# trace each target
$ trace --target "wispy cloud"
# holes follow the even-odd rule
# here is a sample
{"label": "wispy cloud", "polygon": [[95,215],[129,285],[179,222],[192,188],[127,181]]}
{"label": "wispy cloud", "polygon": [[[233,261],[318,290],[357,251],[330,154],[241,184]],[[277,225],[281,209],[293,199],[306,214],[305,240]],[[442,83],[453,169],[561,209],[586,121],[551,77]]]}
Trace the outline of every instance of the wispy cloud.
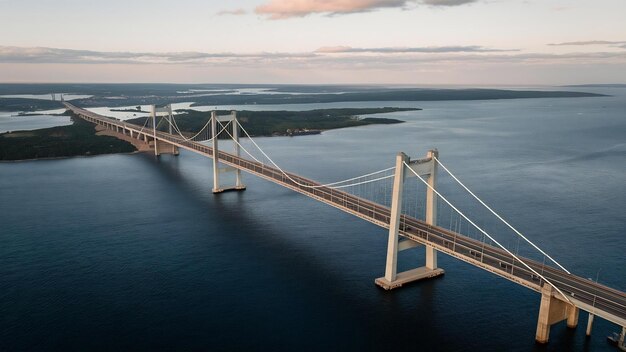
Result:
{"label": "wispy cloud", "polygon": [[255,13],[274,19],[283,19],[295,17],[301,17],[313,14],[320,14],[335,15],[365,12],[385,8],[401,8],[416,4],[421,4],[433,6],[457,6],[476,2],[479,0],[269,0],[269,2],[259,6],[255,9]]}
{"label": "wispy cloud", "polygon": [[170,63],[187,64],[225,61],[235,59],[272,59],[301,58],[314,56],[314,53],[291,53],[281,52],[273,53],[269,52],[253,53],[217,53],[195,52],[113,52],[67,49],[40,47],[28,47],[0,46],[0,63],[67,63],[90,64],[131,64]]}
{"label": "wispy cloud", "polygon": [[617,45],[623,47],[622,45],[626,45],[626,41],[614,41],[596,40],[592,40],[590,41],[575,41],[571,42],[553,43],[547,44],[550,46],[580,46],[601,45]]}
{"label": "wispy cloud", "polygon": [[561,67],[567,65],[580,65],[616,63],[626,64],[626,52],[594,52],[592,53],[571,53],[561,54],[539,53],[517,53],[513,54],[495,53],[491,54],[477,53],[441,53],[406,55],[346,55],[340,56],[322,55],[311,58],[305,61],[310,65],[315,65],[328,69],[362,69],[369,70],[373,69],[392,70],[410,70],[427,67],[433,68],[440,67],[466,67],[466,65],[518,65],[522,66],[529,65],[553,65]]}
{"label": "wispy cloud", "polygon": [[182,65],[204,67],[262,67],[269,68],[280,67],[301,68],[378,69],[409,68],[427,65],[433,67],[440,65],[481,64],[547,64],[626,63],[626,51],[567,53],[562,54],[540,53],[525,53],[514,50],[491,49],[478,46],[414,47],[404,48],[374,48],[326,47],[310,52],[275,52],[241,53],[173,52],[110,52],[53,48],[0,46],[0,64],[14,63],[18,64],[131,64],[140,65],[153,64]]}
{"label": "wispy cloud", "polygon": [[217,15],[233,15],[237,16],[240,15],[244,15],[248,13],[249,12],[244,9],[241,8],[230,10],[223,10],[218,12]]}
{"label": "wispy cloud", "polygon": [[519,51],[519,49],[497,49],[487,48],[480,46],[451,46],[429,47],[389,47],[367,48],[357,48],[346,46],[334,46],[332,47],[323,47],[316,50],[315,53],[324,53],[328,54],[337,53],[365,53],[388,54],[424,53],[454,53],[473,52],[478,53],[501,52]]}

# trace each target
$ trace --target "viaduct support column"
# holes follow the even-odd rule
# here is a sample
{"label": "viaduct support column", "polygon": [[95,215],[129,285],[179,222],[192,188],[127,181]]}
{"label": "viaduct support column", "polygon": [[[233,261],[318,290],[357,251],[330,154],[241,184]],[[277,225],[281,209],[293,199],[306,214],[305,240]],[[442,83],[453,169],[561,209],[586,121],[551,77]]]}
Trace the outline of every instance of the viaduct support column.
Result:
{"label": "viaduct support column", "polygon": [[591,336],[592,329],[594,317],[594,314],[590,313],[589,312],[587,325],[586,332],[586,336]]}
{"label": "viaduct support column", "polygon": [[578,320],[578,308],[571,304],[561,300],[553,296],[554,288],[547,283],[542,286],[541,306],[540,307],[536,333],[536,341],[543,344],[547,343],[549,340],[550,329],[552,325],[567,319],[568,327],[575,328]]}

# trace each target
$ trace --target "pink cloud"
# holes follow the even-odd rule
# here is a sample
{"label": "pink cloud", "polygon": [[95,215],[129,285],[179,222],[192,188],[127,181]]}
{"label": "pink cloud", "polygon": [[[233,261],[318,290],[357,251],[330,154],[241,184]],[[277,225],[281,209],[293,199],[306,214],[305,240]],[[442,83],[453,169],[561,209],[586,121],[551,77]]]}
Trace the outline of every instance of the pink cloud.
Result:
{"label": "pink cloud", "polygon": [[362,12],[383,8],[392,8],[405,7],[411,4],[418,4],[434,6],[457,6],[475,2],[479,0],[269,0],[269,2],[256,8],[255,13],[267,16],[271,19],[283,19],[293,17],[301,17],[318,13],[334,15]]}
{"label": "pink cloud", "polygon": [[374,9],[388,7],[401,7],[411,1],[405,0],[272,0],[268,3],[257,7],[255,10],[257,14],[269,16],[270,19],[282,19],[292,17],[300,17],[316,13],[337,14],[342,14],[369,11]]}
{"label": "pink cloud", "polygon": [[217,14],[220,15],[243,15],[247,14],[247,11],[243,9],[239,8],[240,9],[228,10],[223,10],[218,12]]}

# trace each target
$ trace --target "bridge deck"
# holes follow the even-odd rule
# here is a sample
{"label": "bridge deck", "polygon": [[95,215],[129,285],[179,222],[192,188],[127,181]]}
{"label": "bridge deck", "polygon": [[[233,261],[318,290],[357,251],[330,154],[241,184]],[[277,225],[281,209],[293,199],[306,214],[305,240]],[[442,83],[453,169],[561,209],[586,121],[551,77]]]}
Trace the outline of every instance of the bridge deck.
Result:
{"label": "bridge deck", "polygon": [[[540,293],[543,281],[503,250],[499,248],[437,226],[432,226],[418,219],[402,215],[400,225],[400,235],[425,245],[433,246],[439,251],[476,266],[531,289]],[[330,205],[382,227],[389,228],[390,212],[389,208],[340,190],[323,187],[315,181],[288,172],[289,178],[276,168],[260,163],[242,158],[219,150],[219,162],[255,175]],[[573,304],[582,309],[622,326],[626,326],[626,294],[620,291],[530,259],[520,258],[561,290]],[[164,141],[193,152],[212,158],[213,154],[212,148],[197,142],[187,141],[179,136],[158,131],[154,137],[152,130],[143,130],[141,126],[110,118],[76,107],[69,103],[65,103],[66,107],[82,118],[94,123],[115,126]],[[563,299],[560,295],[554,296]],[[305,186],[317,186],[312,188]]]}

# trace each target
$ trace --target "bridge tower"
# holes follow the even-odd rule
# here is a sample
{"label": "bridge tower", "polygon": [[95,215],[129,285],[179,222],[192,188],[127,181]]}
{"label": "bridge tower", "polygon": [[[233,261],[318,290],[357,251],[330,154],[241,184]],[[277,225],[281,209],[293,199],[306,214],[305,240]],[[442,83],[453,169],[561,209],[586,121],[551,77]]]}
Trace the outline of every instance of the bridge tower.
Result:
{"label": "bridge tower", "polygon": [[[242,184],[241,170],[231,167],[219,167],[219,157],[218,138],[221,130],[228,127],[230,123],[232,130],[231,134],[234,146],[234,154],[238,157],[240,156],[239,133],[239,127],[237,119],[236,111],[231,111],[231,113],[227,115],[218,115],[216,111],[212,111],[211,116],[211,133],[213,156],[213,179],[214,183],[212,193],[220,193],[225,191],[238,190],[245,190],[246,186]],[[220,185],[220,173],[224,173],[227,172],[235,172],[235,186],[225,188]]]}
{"label": "bridge tower", "polygon": [[157,117],[164,117],[168,122],[168,132],[172,134],[173,116],[171,104],[169,104],[163,107],[156,107],[156,105],[151,105],[151,116],[153,132],[153,137],[155,157],[161,154],[168,154],[179,155],[179,151],[177,146],[165,142],[161,140],[157,140],[156,135],[157,121]]}
{"label": "bridge tower", "polygon": [[400,230],[406,227],[401,218],[402,210],[402,196],[405,177],[416,176],[406,169],[407,165],[421,177],[427,176],[426,181],[432,188],[428,188],[426,192],[426,223],[430,225],[436,225],[437,197],[433,190],[436,186],[438,150],[430,150],[425,159],[411,160],[405,153],[399,153],[396,158],[395,174],[392,193],[391,210],[385,276],[375,280],[376,284],[388,290],[400,287],[404,284],[422,279],[434,277],[444,274],[444,270],[437,267],[437,253],[434,247],[425,246],[425,266],[403,272],[397,273],[398,252],[422,245],[410,239],[399,241]]}

